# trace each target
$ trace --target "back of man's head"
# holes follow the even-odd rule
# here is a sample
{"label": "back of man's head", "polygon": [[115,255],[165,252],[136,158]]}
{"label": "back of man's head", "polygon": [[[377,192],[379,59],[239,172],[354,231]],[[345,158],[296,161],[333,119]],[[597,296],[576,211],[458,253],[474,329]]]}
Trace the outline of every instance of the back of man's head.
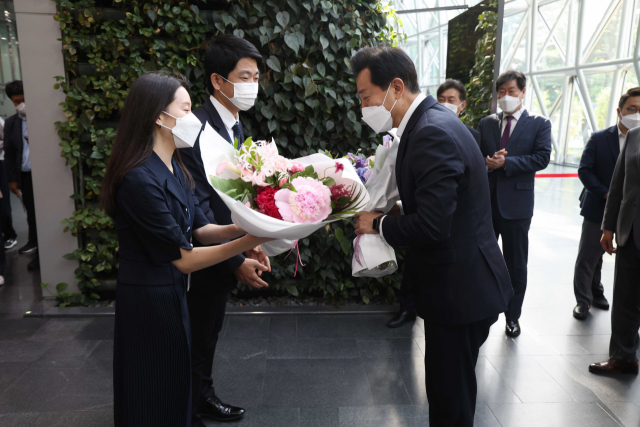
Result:
{"label": "back of man's head", "polygon": [[256,47],[245,39],[229,34],[220,34],[212,39],[209,43],[205,56],[204,62],[206,77],[206,86],[209,93],[214,94],[214,89],[211,80],[211,74],[217,74],[226,79],[229,75],[236,67],[239,61],[244,58],[250,58],[256,61],[259,68],[262,64],[262,57]]}
{"label": "back of man's head", "polygon": [[415,94],[420,92],[416,70],[413,62],[409,56],[401,49],[387,46],[377,46],[373,47],[367,47],[360,50],[353,55],[350,62],[352,72],[357,76],[365,69],[369,70],[371,74],[371,82],[375,85],[380,87],[386,90],[392,81],[397,78],[401,79],[406,87],[410,92]]}
{"label": "back of man's head", "polygon": [[14,96],[19,95],[24,95],[23,88],[23,82],[20,80],[15,80],[5,85],[5,91],[7,95],[10,99]]}

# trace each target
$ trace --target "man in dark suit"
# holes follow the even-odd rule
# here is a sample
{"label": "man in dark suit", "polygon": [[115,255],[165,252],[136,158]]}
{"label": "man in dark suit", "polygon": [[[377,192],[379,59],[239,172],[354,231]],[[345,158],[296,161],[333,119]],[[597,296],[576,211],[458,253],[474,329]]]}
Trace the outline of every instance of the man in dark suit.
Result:
{"label": "man in dark suit", "polygon": [[508,336],[517,337],[521,332],[519,320],[527,284],[528,237],[534,206],[534,189],[535,173],[547,167],[550,161],[551,147],[551,121],[541,116],[530,114],[524,108],[522,102],[526,92],[526,78],[522,72],[510,70],[504,73],[497,79],[498,105],[503,112],[497,114],[493,114],[481,120],[478,128],[481,134],[481,151],[485,157],[491,195],[492,219],[496,239],[502,236],[502,248],[515,294],[506,313],[506,326],[505,331]]}
{"label": "man in dark suit", "polygon": [[[225,404],[217,397],[213,386],[212,367],[217,340],[224,321],[227,293],[235,288],[238,281],[257,288],[267,286],[256,271],[245,262],[245,256],[239,255],[225,262],[192,274],[187,298],[192,330],[192,379],[193,427],[204,427],[201,415],[221,421],[228,421],[240,418],[245,413],[244,409]],[[194,113],[203,124],[208,123],[221,136],[231,144],[236,140],[239,147],[245,139],[238,111],[251,109],[258,92],[259,67],[263,58],[252,44],[239,37],[223,34],[210,41],[205,58],[206,85],[211,95],[203,105],[195,109]],[[179,150],[183,161],[195,181],[195,193],[205,214],[210,222],[222,225],[232,224],[231,213],[211,186],[205,173],[198,139],[193,148]],[[261,250],[244,254],[269,266],[269,260]],[[199,242],[194,241],[194,246],[201,246]]]}
{"label": "man in dark suit", "polygon": [[[459,117],[466,108],[466,90],[463,83],[454,79],[448,79],[437,88],[437,101],[453,112]],[[467,128],[479,145],[480,145],[480,132],[470,126],[466,125]]]}
{"label": "man in dark suit", "polygon": [[357,90],[362,103],[364,121],[378,133],[395,126],[400,140],[396,165],[396,177],[405,215],[382,215],[365,211],[356,216],[356,233],[380,234],[393,248],[406,248],[405,265],[405,279],[411,281],[418,314],[424,318],[426,346],[425,365],[430,426],[473,426],[477,387],[474,371],[480,347],[488,336],[490,327],[507,308],[512,292],[507,269],[492,231],[489,189],[485,177],[486,170],[477,144],[462,122],[430,96],[426,97],[420,93],[413,61],[400,48],[372,47],[358,51],[351,59],[351,68],[357,76]]}
{"label": "man in dark suit", "polygon": [[[592,134],[582,154],[578,174],[585,188],[583,195],[581,214],[584,217],[581,236],[574,274],[574,288],[577,304],[573,311],[574,317],[580,320],[586,319],[591,305],[605,310],[609,310],[609,304],[604,295],[604,290],[601,280],[602,259],[604,251],[600,243],[602,235],[601,226],[611,181],[618,156],[628,130],[620,120],[616,125]],[[622,95],[619,101],[618,114],[621,118],[635,113],[637,108],[640,104],[640,89],[635,88]]]}
{"label": "man in dark suit", "polygon": [[27,243],[19,249],[19,254],[26,254],[35,253],[35,259],[28,264],[29,271],[39,269],[39,264],[35,206],[31,168],[31,164],[25,101],[22,81],[17,80],[9,83],[5,87],[6,92],[16,108],[17,113],[6,120],[4,128],[4,146],[8,185],[10,191],[20,198],[27,213],[27,221],[29,230]]}
{"label": "man in dark suit", "polygon": [[[589,365],[589,371],[600,374],[611,374],[628,373],[637,375],[639,368],[637,352],[640,347],[640,336],[638,332],[640,325],[640,143],[640,88],[635,88],[626,93],[632,92],[635,99],[630,103],[625,103],[626,116],[619,115],[621,122],[629,129],[614,171],[606,204],[602,226],[603,234],[601,240],[602,248],[611,255],[616,252],[614,287],[611,322],[612,330],[608,360]],[[617,249],[613,243],[614,233],[617,244]]]}

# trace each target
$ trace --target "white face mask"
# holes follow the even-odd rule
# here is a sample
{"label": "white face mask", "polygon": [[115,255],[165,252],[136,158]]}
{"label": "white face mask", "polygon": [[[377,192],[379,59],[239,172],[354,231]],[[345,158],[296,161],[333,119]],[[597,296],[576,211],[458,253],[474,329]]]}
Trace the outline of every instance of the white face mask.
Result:
{"label": "white face mask", "polygon": [[630,130],[640,126],[640,113],[634,113],[636,114],[632,114],[620,117],[620,122],[621,122],[623,126]]}
{"label": "white face mask", "polygon": [[507,95],[503,97],[498,99],[498,105],[501,110],[506,113],[512,113],[516,111],[519,107],[521,103],[520,97],[514,97]]}
{"label": "white face mask", "polygon": [[17,106],[15,107],[18,112],[19,113],[24,116],[26,116],[26,107],[24,101]]}
{"label": "white face mask", "polygon": [[177,118],[163,111],[163,113],[175,119],[176,119],[176,124],[172,129],[159,123],[157,123],[161,126],[171,130],[173,134],[176,148],[191,148],[194,146],[202,127],[202,123],[192,112],[182,117]]}
{"label": "white face mask", "polygon": [[458,115],[458,108],[459,108],[461,104],[457,105],[452,104],[448,103],[442,103],[441,105],[445,106],[447,108],[453,112],[454,114]]}
{"label": "white face mask", "polygon": [[239,110],[246,111],[253,107],[259,91],[259,84],[254,82],[248,83],[233,83],[223,77],[222,78],[233,85],[234,85],[234,96],[231,98],[227,97],[221,90],[221,94],[234,104]]}
{"label": "white face mask", "polygon": [[362,120],[377,133],[387,132],[392,129],[393,124],[391,112],[398,101],[396,100],[391,108],[388,112],[384,106],[385,101],[390,89],[390,85],[384,99],[381,105],[362,108],[362,113],[363,115]]}

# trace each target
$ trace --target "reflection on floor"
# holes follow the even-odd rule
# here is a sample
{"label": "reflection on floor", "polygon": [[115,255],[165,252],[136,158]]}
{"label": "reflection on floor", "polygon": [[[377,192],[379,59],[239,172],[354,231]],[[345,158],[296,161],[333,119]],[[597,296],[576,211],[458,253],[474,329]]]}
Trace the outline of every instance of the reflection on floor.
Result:
{"label": "reflection on floor", "polygon": [[[424,385],[423,348],[423,322],[395,330],[385,328],[386,316],[327,317],[230,317],[223,330],[214,367],[216,390],[226,403],[247,407],[247,416],[238,425],[268,427],[356,427],[428,426],[428,408]],[[478,395],[476,426],[529,427],[640,426],[640,383],[635,376],[601,377],[587,373],[588,363],[607,358],[611,313],[593,309],[587,321],[579,322],[570,315],[575,304],[572,281],[581,223],[577,199],[582,187],[577,178],[538,178],[536,184],[536,210],[530,234],[529,286],[521,322],[524,334],[515,339],[505,338],[503,318],[495,325],[477,363]],[[113,319],[21,319],[20,314],[40,299],[37,276],[26,274],[27,260],[12,253],[6,286],[0,289],[0,368],[0,426],[113,426],[111,368]],[[611,300],[614,258],[606,256],[602,275],[607,297]],[[575,172],[575,169],[553,167],[549,172]]]}

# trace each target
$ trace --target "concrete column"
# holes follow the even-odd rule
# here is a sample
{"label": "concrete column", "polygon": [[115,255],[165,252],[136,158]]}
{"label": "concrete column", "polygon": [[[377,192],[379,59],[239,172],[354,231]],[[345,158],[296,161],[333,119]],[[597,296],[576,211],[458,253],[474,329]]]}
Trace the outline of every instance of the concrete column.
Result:
{"label": "concrete column", "polygon": [[74,210],[74,203],[70,197],[73,193],[73,183],[71,170],[60,155],[59,138],[55,129],[54,122],[67,120],[59,104],[66,98],[61,91],[54,90],[55,76],[64,76],[64,68],[59,23],[52,18],[56,12],[55,3],[50,0],[15,0],[14,5],[15,9],[23,83],[27,107],[31,160],[35,199],[41,273],[42,282],[55,286],[59,282],[70,283],[68,290],[77,291],[77,286],[73,283],[74,271],[78,266],[77,262],[65,260],[62,256],[77,249],[77,239],[70,234],[63,232],[62,220],[69,217]]}

